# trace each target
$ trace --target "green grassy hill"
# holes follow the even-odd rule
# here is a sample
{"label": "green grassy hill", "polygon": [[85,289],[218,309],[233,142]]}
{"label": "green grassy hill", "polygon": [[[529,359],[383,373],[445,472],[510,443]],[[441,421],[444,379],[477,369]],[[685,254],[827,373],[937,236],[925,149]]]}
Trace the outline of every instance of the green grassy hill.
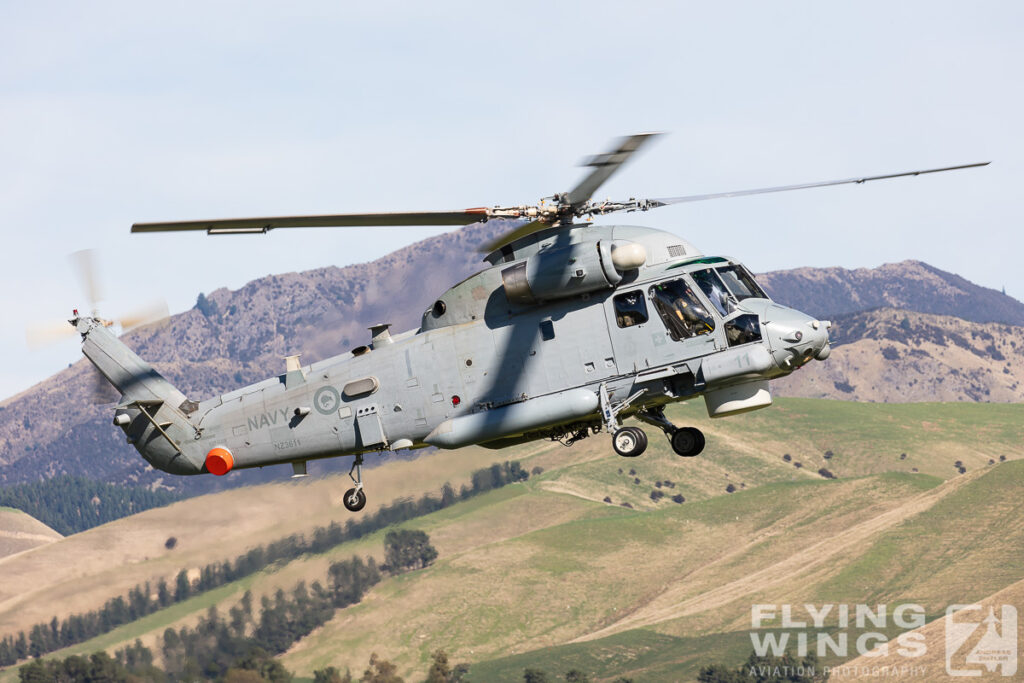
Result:
{"label": "green grassy hill", "polygon": [[[568,449],[542,442],[494,453],[474,448],[389,464],[368,473],[371,504],[438,489],[445,480],[460,485],[473,469],[509,458],[544,473],[406,524],[427,531],[441,555],[433,567],[382,581],[357,605],[345,609],[283,656],[284,664],[302,677],[331,664],[360,674],[373,651],[395,662],[409,681],[424,678],[431,651],[443,647],[454,661],[471,663],[474,681],[519,680],[526,665],[560,674],[576,666],[601,681],[626,674],[644,680],[691,680],[700,665],[716,660],[736,665],[748,655],[751,604],[917,601],[933,616],[952,603],[981,599],[1024,578],[1022,516],[1024,406],[961,404],[882,405],[791,399],[756,413],[711,422],[699,402],[669,409],[671,420],[704,428],[709,442],[703,455],[689,460],[672,456],[664,439],[652,432],[649,451],[634,461],[616,457],[602,434]],[[193,499],[112,523],[0,562],[0,634],[67,613],[69,604],[91,607],[137,583],[242,552],[244,548],[347,516],[337,501],[345,483],[333,477],[304,484],[267,485]],[[139,637],[151,645],[168,625],[192,624],[214,603],[226,611],[249,588],[258,596],[324,577],[329,562],[358,553],[382,557],[382,532],[217,589],[58,655],[116,647]],[[170,534],[180,539],[173,552],[162,545]],[[839,478],[827,479],[817,473],[824,466]]]}

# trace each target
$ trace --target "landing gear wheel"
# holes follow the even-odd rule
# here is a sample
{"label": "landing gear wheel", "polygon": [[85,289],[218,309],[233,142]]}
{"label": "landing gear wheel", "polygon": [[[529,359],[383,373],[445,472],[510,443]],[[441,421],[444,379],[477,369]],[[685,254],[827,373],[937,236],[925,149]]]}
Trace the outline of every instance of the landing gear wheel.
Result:
{"label": "landing gear wheel", "polygon": [[648,440],[646,434],[641,429],[634,427],[624,427],[615,432],[612,438],[613,448],[618,455],[625,457],[636,457],[642,454],[648,445]]}
{"label": "landing gear wheel", "polygon": [[671,436],[670,439],[672,448],[677,455],[684,457],[693,457],[699,454],[703,449],[705,445],[705,438],[702,432],[698,429],[691,427],[678,428]]}
{"label": "landing gear wheel", "polygon": [[361,488],[351,488],[345,492],[343,499],[344,506],[351,512],[356,512],[362,509],[366,504],[366,496],[364,492]]}

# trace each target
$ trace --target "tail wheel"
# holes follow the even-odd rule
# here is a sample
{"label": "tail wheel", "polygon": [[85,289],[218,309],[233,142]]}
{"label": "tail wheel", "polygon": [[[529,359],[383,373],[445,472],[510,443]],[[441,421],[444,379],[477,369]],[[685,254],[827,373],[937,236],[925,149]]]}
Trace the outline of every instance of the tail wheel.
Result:
{"label": "tail wheel", "polygon": [[698,429],[691,427],[685,427],[676,430],[671,437],[671,444],[672,448],[677,455],[684,457],[693,457],[697,455],[704,449],[705,443],[705,438],[702,432]]}
{"label": "tail wheel", "polygon": [[344,493],[343,500],[344,505],[350,512],[356,512],[362,509],[366,504],[366,496],[364,492],[361,488],[351,488]]}
{"label": "tail wheel", "polygon": [[624,427],[615,432],[612,438],[613,448],[618,455],[625,457],[636,457],[642,454],[648,445],[648,440],[644,431],[635,427]]}

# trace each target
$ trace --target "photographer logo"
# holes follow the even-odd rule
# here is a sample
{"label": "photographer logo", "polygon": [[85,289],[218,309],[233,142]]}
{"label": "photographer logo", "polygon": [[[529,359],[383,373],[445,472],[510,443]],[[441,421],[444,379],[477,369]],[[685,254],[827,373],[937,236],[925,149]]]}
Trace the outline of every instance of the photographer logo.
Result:
{"label": "photographer logo", "polygon": [[1018,628],[1016,608],[1010,605],[985,608],[977,604],[967,605],[952,605],[947,608],[945,618],[946,670],[949,675],[975,677],[997,672],[1003,676],[1012,676],[1017,672]]}

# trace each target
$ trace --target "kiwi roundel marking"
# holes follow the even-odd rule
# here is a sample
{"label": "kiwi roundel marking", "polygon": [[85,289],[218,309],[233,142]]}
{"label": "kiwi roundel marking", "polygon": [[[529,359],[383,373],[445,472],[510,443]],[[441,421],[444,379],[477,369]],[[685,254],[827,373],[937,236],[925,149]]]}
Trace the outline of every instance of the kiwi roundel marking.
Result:
{"label": "kiwi roundel marking", "polygon": [[313,402],[317,411],[325,415],[333,413],[339,407],[340,401],[340,397],[338,392],[333,386],[323,386],[315,393]]}

